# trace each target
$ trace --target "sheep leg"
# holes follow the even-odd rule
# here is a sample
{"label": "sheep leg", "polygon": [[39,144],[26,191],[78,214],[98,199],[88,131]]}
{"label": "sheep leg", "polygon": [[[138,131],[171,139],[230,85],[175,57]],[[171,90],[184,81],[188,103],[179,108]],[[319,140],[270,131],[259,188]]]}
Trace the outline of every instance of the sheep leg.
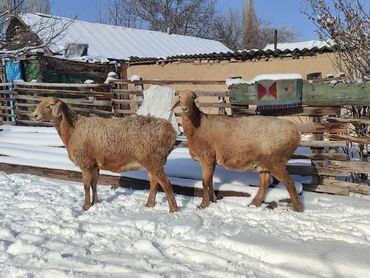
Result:
{"label": "sheep leg", "polygon": [[165,176],[163,168],[162,169],[153,173],[156,179],[164,191],[166,195],[168,202],[169,206],[169,210],[170,212],[174,212],[178,211],[178,209],[176,201],[174,197],[173,190],[171,185],[167,177]]}
{"label": "sheep leg", "polygon": [[83,178],[84,190],[85,194],[85,198],[83,208],[84,212],[85,211],[89,209],[91,205],[90,198],[90,188],[92,185],[93,176],[93,172],[91,170],[81,169],[82,174]]}
{"label": "sheep leg", "polygon": [[292,202],[293,208],[295,211],[302,212],[304,209],[302,204],[297,193],[294,182],[289,175],[285,167],[280,167],[282,168],[275,168],[271,170],[272,175],[277,179],[284,184],[287,189],[290,196]]}
{"label": "sheep leg", "polygon": [[260,174],[260,182],[259,189],[257,193],[251,202],[250,205],[253,205],[257,207],[261,206],[262,203],[264,199],[266,190],[270,183],[270,173],[267,171],[261,171]]}
{"label": "sheep leg", "polygon": [[215,168],[214,164],[205,163],[201,163],[202,167],[202,176],[203,194],[203,198],[201,203],[199,207],[201,208],[205,208],[209,206],[210,200],[213,202],[217,199],[214,193],[213,186],[213,176]]}
{"label": "sheep leg", "polygon": [[145,205],[147,207],[154,207],[155,205],[156,195],[158,187],[158,183],[153,174],[149,172],[148,173],[150,184],[150,190],[149,194],[148,199]]}
{"label": "sheep leg", "polygon": [[91,187],[93,195],[93,200],[91,204],[92,205],[96,204],[98,203],[97,188],[97,184],[99,173],[99,169],[97,168],[96,167],[93,171],[93,175],[92,180]]}
{"label": "sheep leg", "polygon": [[215,195],[213,184],[213,177],[215,169],[215,165],[216,164],[212,165],[211,175],[209,183],[209,197],[211,202],[216,202],[217,200],[216,193]]}

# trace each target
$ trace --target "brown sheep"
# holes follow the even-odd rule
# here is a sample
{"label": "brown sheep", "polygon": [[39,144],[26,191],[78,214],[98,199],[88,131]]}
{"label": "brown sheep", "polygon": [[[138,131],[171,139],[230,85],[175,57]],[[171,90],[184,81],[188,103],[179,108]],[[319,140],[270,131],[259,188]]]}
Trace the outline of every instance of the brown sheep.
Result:
{"label": "brown sheep", "polygon": [[[133,116],[117,119],[107,119],[96,117],[88,117],[78,116],[62,101],[53,97],[47,97],[40,102],[33,113],[33,117],[35,121],[45,120],[52,121],[67,150],[70,160],[81,169],[84,184],[85,198],[83,209],[87,210],[92,205],[98,202],[97,189],[97,182],[100,169],[119,173],[132,170],[136,170],[145,168],[148,172],[150,184],[150,191],[146,206],[154,208],[158,182],[161,186],[167,197],[170,212],[177,212],[177,205],[173,193],[172,187],[164,172],[165,163],[176,142],[176,132],[170,123],[165,120],[151,117]],[[93,194],[92,202],[90,202],[90,186]]]}
{"label": "brown sheep", "polygon": [[289,193],[295,211],[303,211],[303,207],[297,194],[295,186],[286,169],[286,164],[300,142],[300,135],[296,126],[291,122],[273,117],[265,117],[261,116],[233,118],[220,115],[209,115],[201,112],[195,103],[196,95],[191,91],[184,91],[179,93],[179,100],[174,104],[173,109],[179,104],[182,111],[182,121],[185,134],[188,140],[189,150],[192,158],[200,162],[202,169],[203,193],[203,199],[200,207],[204,208],[209,206],[210,201],[215,202],[216,198],[213,188],[213,176],[216,164],[221,165],[229,169],[239,171],[258,171],[260,175],[260,187],[251,204],[259,207],[264,199],[266,189],[270,182],[270,173],[285,185]]}

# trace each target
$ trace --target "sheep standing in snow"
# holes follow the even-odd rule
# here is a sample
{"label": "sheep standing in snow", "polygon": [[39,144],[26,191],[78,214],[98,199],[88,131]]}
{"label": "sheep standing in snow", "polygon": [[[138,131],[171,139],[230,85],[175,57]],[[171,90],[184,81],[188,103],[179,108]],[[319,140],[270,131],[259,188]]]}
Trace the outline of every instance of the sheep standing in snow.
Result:
{"label": "sheep standing in snow", "polygon": [[[97,189],[96,187],[100,169],[115,172],[121,172],[146,168],[148,172],[150,183],[150,191],[146,206],[154,208],[158,182],[166,194],[169,205],[170,212],[177,211],[177,205],[173,193],[172,187],[164,172],[165,163],[176,142],[176,132],[170,123],[165,120],[151,117],[137,116],[131,116],[119,119],[107,119],[95,117],[76,116],[63,101],[53,97],[47,97],[40,102],[33,113],[34,121],[47,120],[53,122],[67,150],[69,158],[80,168],[82,173],[85,193],[85,201],[82,209],[87,210],[92,205],[98,202]],[[90,186],[93,194],[92,203],[90,199]]]}
{"label": "sheep standing in snow", "polygon": [[300,142],[300,134],[294,123],[272,117],[263,117],[259,116],[234,118],[218,115],[208,115],[200,111],[195,104],[196,93],[189,91],[184,91],[179,94],[179,100],[174,104],[173,109],[179,104],[182,111],[182,119],[184,131],[189,143],[189,151],[193,159],[200,162],[202,169],[203,193],[202,208],[209,206],[210,201],[215,202],[216,198],[213,188],[213,176],[216,164],[222,165],[226,168],[238,171],[258,171],[260,175],[260,187],[251,204],[259,207],[264,199],[266,189],[270,182],[270,173],[285,185],[289,193],[295,211],[303,211],[303,207],[297,194],[295,186],[286,169],[286,164]]}

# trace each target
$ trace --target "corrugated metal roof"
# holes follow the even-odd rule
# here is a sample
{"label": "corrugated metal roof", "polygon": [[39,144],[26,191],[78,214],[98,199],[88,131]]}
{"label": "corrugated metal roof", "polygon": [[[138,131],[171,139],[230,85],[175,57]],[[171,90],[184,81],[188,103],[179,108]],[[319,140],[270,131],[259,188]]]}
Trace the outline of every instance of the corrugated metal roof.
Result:
{"label": "corrugated metal roof", "polygon": [[278,44],[278,48],[274,50],[274,46],[269,45],[262,49],[243,50],[239,50],[234,52],[229,51],[227,52],[222,52],[206,53],[191,55],[176,55],[165,58],[167,59],[149,58],[131,57],[130,62],[133,63],[152,63],[160,61],[167,61],[169,62],[183,60],[200,59],[223,60],[244,60],[261,59],[273,57],[287,57],[310,56],[320,53],[332,52],[335,46],[331,46],[327,43],[322,41],[309,41],[307,42],[303,42]]}
{"label": "corrugated metal roof", "polygon": [[[312,40],[308,41],[290,43],[278,43],[276,48],[283,51],[288,50],[292,51],[296,49],[297,49],[301,51],[305,49],[311,50],[316,48],[320,49],[326,47],[330,47],[334,44],[326,41],[316,40]],[[275,44],[269,44],[263,49],[264,51],[271,50],[275,50],[274,45]]]}
{"label": "corrugated metal roof", "polygon": [[97,23],[93,23],[61,17],[52,16],[40,14],[32,14],[28,13],[20,16],[23,22],[29,26],[44,42],[48,40],[52,33],[56,34],[66,26],[69,26],[48,47],[51,51],[55,53],[63,54],[66,43],[80,43],[89,45],[88,51],[88,55],[97,58],[129,59],[132,56],[143,58],[146,57],[159,58],[163,58],[176,55],[186,55],[217,52],[227,52],[231,50],[217,41],[160,32],[147,30],[129,28]]}

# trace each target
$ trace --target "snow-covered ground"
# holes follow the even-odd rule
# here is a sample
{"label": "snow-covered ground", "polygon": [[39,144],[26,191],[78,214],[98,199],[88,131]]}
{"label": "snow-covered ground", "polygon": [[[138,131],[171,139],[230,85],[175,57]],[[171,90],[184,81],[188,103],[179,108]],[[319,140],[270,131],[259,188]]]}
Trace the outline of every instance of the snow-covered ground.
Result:
{"label": "snow-covered ground", "polygon": [[193,277],[370,277],[370,199],[355,197],[344,197],[304,192],[301,197],[306,209],[304,213],[296,213],[282,204],[274,210],[247,206],[251,198],[237,197],[227,197],[203,210],[197,209],[200,198],[175,195],[181,211],[173,214],[169,213],[164,193],[158,193],[156,208],[144,208],[148,192],[120,188],[114,191],[108,186],[99,186],[98,190],[101,203],[86,212],[82,212],[83,188],[81,183],[56,180],[22,174],[6,174],[0,171],[0,277]]}
{"label": "snow-covered ground", "polygon": [[[247,207],[258,188],[258,174],[236,173],[217,167],[214,180],[216,189],[251,193],[252,197],[226,197],[204,210],[196,209],[202,199],[176,195],[180,211],[173,214],[168,213],[168,205],[164,193],[158,193],[156,207],[152,209],[143,207],[149,191],[120,188],[113,192],[109,186],[98,186],[100,203],[86,212],[82,212],[83,188],[81,183],[56,180],[22,174],[7,174],[0,171],[0,277],[216,277],[370,277],[370,198],[361,197],[343,197],[303,192],[301,198],[305,207],[305,213],[296,213],[283,202],[275,209]],[[40,128],[0,126],[0,162],[74,171],[78,171],[77,167],[71,163],[54,128]],[[191,159],[186,148],[176,148],[171,154],[166,165],[166,173],[173,184],[201,188],[201,171],[199,165]],[[267,201],[278,201],[289,197],[282,184],[269,189],[266,197]],[[148,179],[144,170],[123,174],[133,178]],[[296,186],[301,193],[303,178],[295,176]],[[291,160],[291,164],[305,165],[311,162],[306,160]],[[118,175],[106,171],[104,174]]]}

